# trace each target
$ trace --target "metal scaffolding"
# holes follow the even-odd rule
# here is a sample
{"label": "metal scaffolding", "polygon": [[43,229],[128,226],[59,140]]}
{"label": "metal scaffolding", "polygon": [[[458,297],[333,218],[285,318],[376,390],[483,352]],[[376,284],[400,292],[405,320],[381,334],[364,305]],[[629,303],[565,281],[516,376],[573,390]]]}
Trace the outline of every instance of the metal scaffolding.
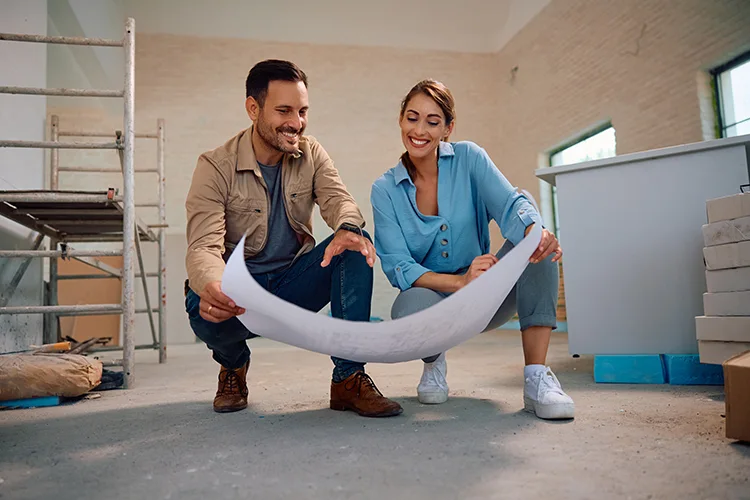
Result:
{"label": "metal scaffolding", "polygon": [[[79,37],[57,37],[0,33],[0,41],[50,43],[124,48],[125,76],[123,90],[61,89],[15,87],[0,87],[0,93],[26,95],[123,98],[123,132],[108,133],[60,131],[58,116],[51,117],[51,141],[24,141],[0,140],[0,147],[42,148],[51,150],[50,191],[0,191],[0,214],[39,233],[32,250],[14,251],[0,251],[0,258],[25,258],[0,299],[0,314],[47,314],[49,328],[45,333],[45,342],[58,340],[57,317],[64,316],[113,314],[122,315],[122,346],[104,348],[103,350],[123,350],[122,363],[125,388],[134,387],[134,355],[137,348],[158,349],[160,363],[166,362],[166,236],[164,154],[164,120],[158,120],[156,133],[135,135],[134,124],[135,21],[130,17],[126,22],[122,41]],[[121,304],[57,305],[58,281],[62,279],[90,279],[118,277],[122,283]],[[29,265],[31,258],[50,258],[49,305],[7,307],[7,303]],[[119,172],[123,175],[123,191],[121,195],[111,188],[105,191],[59,191],[59,173],[64,172]],[[109,149],[118,151],[121,169],[59,167],[59,149]],[[139,205],[159,208],[159,223],[147,225],[137,219],[134,193],[136,172],[155,173],[158,177],[158,202]],[[157,169],[134,169],[135,138],[157,139]],[[58,276],[57,261],[59,257],[77,259],[106,273],[102,274]],[[148,313],[154,344],[135,346],[135,313]],[[158,262],[159,272],[147,273],[144,268],[140,243],[145,241],[156,242],[159,248]],[[121,242],[122,250],[75,250],[68,247],[71,242]],[[158,307],[152,308],[147,283],[149,277],[157,277],[160,297]],[[135,309],[135,288],[136,278],[141,279],[146,303],[146,309]],[[99,137],[114,138],[114,142],[61,142],[60,137]],[[123,268],[117,269],[106,265],[96,257],[123,256]],[[50,239],[49,250],[39,250],[45,237]],[[158,331],[154,319],[154,313],[158,314]],[[135,272],[136,258],[140,269],[139,274]]]}
{"label": "metal scaffolding", "polygon": [[[163,119],[158,119],[156,133],[135,133],[135,139],[156,139],[156,168],[134,168],[134,174],[157,174],[157,203],[135,204],[136,209],[142,206],[158,208],[158,222],[145,224],[136,216],[136,249],[139,271],[134,277],[140,279],[144,293],[146,308],[134,310],[136,314],[147,314],[152,337],[153,344],[136,345],[134,349],[158,349],[160,363],[166,362],[166,191],[164,163],[165,125]],[[122,277],[120,271],[93,259],[77,259],[104,272],[104,275],[98,274],[60,275],[50,266],[50,289],[56,291],[60,280],[72,280],[118,278]],[[53,190],[58,191],[60,173],[85,173],[104,174],[121,173],[122,169],[98,167],[64,167],[59,165],[59,156],[55,150],[50,156],[50,185]],[[81,138],[118,139],[121,134],[117,131],[110,133],[64,130],[60,126],[60,118],[52,114],[50,135],[53,141],[60,141],[62,137]],[[90,220],[91,215],[102,215],[102,212],[94,213],[78,207],[78,215],[88,220],[76,220],[77,224],[96,226],[96,237],[86,237],[86,241],[111,241],[111,235],[108,231],[111,227],[113,220]],[[156,242],[158,246],[158,272],[146,272],[143,259],[140,242]],[[157,278],[158,282],[157,286],[160,299],[157,306],[153,309],[147,278]],[[79,236],[68,233],[68,241],[78,240]],[[59,219],[55,226],[58,230],[65,222]],[[115,350],[112,346],[91,350]],[[78,233],[84,229],[79,226]],[[51,293],[52,299],[56,296]],[[56,235],[50,236],[58,239]]]}

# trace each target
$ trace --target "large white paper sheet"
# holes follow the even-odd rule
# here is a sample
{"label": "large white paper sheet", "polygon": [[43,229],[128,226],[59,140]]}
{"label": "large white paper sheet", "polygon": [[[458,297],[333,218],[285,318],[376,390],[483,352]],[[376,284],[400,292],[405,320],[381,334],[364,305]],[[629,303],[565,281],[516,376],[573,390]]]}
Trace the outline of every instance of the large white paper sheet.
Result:
{"label": "large white paper sheet", "polygon": [[259,285],[248,271],[244,261],[244,237],[232,253],[223,274],[222,291],[247,312],[238,318],[249,330],[257,335],[311,351],[360,362],[395,363],[419,359],[445,351],[482,332],[507,296],[529,263],[529,259],[540,242],[542,229],[537,224],[529,235],[485,273],[460,290],[432,307],[399,319],[380,322],[356,322],[343,320],[312,312],[278,298]]}

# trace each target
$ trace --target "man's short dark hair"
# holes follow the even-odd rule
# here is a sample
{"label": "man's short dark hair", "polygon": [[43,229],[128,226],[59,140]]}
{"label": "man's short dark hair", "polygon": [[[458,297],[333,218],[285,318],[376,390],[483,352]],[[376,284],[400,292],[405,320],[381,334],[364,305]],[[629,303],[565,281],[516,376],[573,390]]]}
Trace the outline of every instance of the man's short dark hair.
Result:
{"label": "man's short dark hair", "polygon": [[250,71],[246,80],[246,97],[253,97],[262,108],[266,97],[270,81],[279,80],[293,82],[297,82],[302,81],[307,88],[307,76],[301,69],[291,62],[283,60],[270,59],[257,63]]}

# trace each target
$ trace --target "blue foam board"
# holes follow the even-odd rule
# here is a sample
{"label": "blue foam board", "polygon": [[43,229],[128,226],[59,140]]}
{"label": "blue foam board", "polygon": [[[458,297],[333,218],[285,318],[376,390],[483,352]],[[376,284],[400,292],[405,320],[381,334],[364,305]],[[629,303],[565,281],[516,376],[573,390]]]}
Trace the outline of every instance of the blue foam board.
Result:
{"label": "blue foam board", "polygon": [[667,382],[666,375],[661,356],[657,354],[651,355],[594,355],[594,380],[598,383],[657,384],[663,384]]}
{"label": "blue foam board", "polygon": [[723,369],[722,365],[707,364],[700,363],[699,354],[687,354],[677,355],[665,354],[664,357],[668,380],[671,385],[724,385]]}
{"label": "blue foam board", "polygon": [[30,408],[56,406],[60,404],[61,400],[60,396],[52,396],[48,397],[43,397],[23,399],[18,400],[0,401],[0,406],[8,408]]}

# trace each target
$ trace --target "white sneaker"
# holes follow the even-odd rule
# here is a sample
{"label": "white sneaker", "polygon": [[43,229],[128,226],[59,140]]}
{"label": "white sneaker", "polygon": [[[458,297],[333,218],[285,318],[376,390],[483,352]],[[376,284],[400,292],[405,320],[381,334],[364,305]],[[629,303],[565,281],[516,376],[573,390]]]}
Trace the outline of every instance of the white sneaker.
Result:
{"label": "white sneaker", "polygon": [[447,401],[449,389],[446,381],[447,371],[447,365],[444,352],[433,363],[424,363],[423,373],[417,389],[419,402],[425,404],[440,404]]}
{"label": "white sneaker", "polygon": [[563,390],[559,381],[550,368],[546,368],[537,372],[525,380],[524,393],[524,410],[535,413],[538,418],[545,419],[570,419],[574,418],[574,402]]}

